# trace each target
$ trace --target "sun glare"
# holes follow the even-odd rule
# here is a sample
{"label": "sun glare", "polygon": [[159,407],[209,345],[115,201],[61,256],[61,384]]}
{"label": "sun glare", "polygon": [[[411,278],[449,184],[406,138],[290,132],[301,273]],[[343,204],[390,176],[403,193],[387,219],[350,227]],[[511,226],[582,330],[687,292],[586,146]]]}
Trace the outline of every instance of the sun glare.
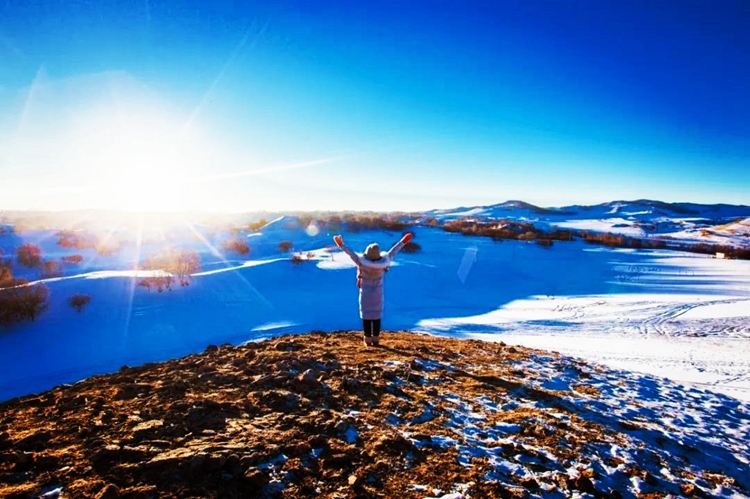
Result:
{"label": "sun glare", "polygon": [[190,156],[199,141],[194,137],[187,137],[181,122],[163,111],[151,109],[141,109],[137,111],[113,113],[108,110],[88,114],[81,117],[72,142],[72,162],[90,181],[93,203],[111,209],[139,212],[150,211],[180,211],[188,208],[187,202],[197,193],[191,192],[196,186],[185,181],[195,170],[195,165]]}

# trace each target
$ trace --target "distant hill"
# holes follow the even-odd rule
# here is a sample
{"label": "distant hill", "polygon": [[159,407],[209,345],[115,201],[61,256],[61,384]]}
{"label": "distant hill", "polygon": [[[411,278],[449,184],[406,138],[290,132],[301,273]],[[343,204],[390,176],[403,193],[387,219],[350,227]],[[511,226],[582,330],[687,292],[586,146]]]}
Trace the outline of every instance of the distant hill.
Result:
{"label": "distant hill", "polygon": [[500,210],[504,209],[507,210],[526,210],[530,212],[542,215],[558,215],[573,214],[573,212],[568,212],[564,209],[554,208],[543,208],[523,201],[515,200],[510,200],[503,203],[490,206],[490,208],[494,208]]}
{"label": "distant hill", "polygon": [[427,211],[426,215],[442,219],[452,219],[466,217],[493,219],[527,217],[535,217],[543,219],[561,218],[588,219],[599,219],[637,217],[642,220],[650,220],[658,218],[704,218],[712,220],[724,220],[750,217],[750,206],[723,204],[671,203],[655,200],[640,199],[630,201],[620,200],[594,205],[572,205],[560,207],[541,207],[519,200],[511,200],[501,203],[485,206],[462,207]]}
{"label": "distant hill", "polygon": [[605,214],[616,215],[628,214],[633,215],[671,216],[724,217],[736,217],[750,215],[750,207],[743,205],[715,204],[710,205],[691,203],[671,203],[655,200],[640,199],[631,201],[620,200],[589,206],[574,205],[561,208],[562,211],[571,212],[601,212]]}

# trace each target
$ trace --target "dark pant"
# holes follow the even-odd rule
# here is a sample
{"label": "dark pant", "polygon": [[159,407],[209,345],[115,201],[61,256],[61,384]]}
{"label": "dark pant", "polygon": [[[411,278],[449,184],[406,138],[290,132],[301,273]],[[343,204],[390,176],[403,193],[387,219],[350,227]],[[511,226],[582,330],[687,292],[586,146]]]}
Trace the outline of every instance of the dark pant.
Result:
{"label": "dark pant", "polygon": [[381,319],[369,320],[365,319],[363,322],[364,337],[368,337],[373,336],[378,337],[380,333],[381,323]]}

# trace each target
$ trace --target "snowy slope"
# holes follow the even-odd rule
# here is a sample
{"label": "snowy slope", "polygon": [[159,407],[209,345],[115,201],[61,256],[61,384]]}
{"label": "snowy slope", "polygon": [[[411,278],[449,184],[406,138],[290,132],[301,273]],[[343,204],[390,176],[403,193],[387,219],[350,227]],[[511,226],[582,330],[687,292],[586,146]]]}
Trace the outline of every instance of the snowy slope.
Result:
{"label": "snowy slope", "polygon": [[[415,231],[422,251],[415,254],[400,254],[387,278],[384,328],[418,330],[439,334],[515,342],[577,355],[619,367],[668,376],[678,381],[700,383],[740,398],[750,398],[750,355],[745,344],[750,332],[750,262],[717,260],[698,255],[661,251],[607,250],[574,243],[559,243],[550,249],[513,241],[499,243],[426,228]],[[344,254],[330,251],[331,234],[297,227],[278,221],[257,234],[243,233],[252,251],[244,257],[221,250],[223,234],[204,227],[183,228],[184,245],[200,251],[203,265],[189,286],[162,293],[145,290],[131,271],[137,262],[161,244],[157,237],[142,238],[140,246],[130,241],[113,257],[100,257],[88,250],[80,267],[69,266],[64,277],[45,280],[51,294],[50,310],[35,321],[0,331],[0,400],[134,364],[164,359],[201,350],[208,344],[236,343],[280,333],[359,328],[354,266]],[[4,249],[21,240],[42,244],[44,253],[58,257],[70,251],[58,247],[51,232],[34,231],[0,235]],[[350,245],[361,250],[372,240],[386,247],[398,240],[400,233],[366,232],[344,235]],[[290,240],[306,259],[296,266],[277,248],[280,241]],[[67,299],[74,293],[88,293],[93,300],[80,314],[67,305]],[[33,279],[33,272],[14,267],[16,273]]]}
{"label": "snowy slope", "polygon": [[543,208],[520,201],[510,201],[495,205],[480,207],[464,207],[451,210],[431,210],[424,215],[443,221],[465,218],[486,221],[503,219],[529,221],[542,228],[556,227],[581,231],[610,232],[638,238],[665,237],[682,242],[703,242],[713,244],[727,244],[735,246],[750,246],[748,223],[745,219],[750,216],[750,207],[720,204],[708,205],[689,203],[667,203],[649,200],[617,201],[590,206],[573,205],[556,208]]}

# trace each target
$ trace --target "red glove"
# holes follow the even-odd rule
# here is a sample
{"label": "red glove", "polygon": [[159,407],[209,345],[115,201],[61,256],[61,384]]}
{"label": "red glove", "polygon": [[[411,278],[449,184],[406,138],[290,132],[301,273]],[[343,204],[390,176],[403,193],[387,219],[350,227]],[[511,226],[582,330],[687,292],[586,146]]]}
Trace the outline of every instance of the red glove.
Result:
{"label": "red glove", "polygon": [[333,237],[334,241],[339,248],[342,248],[343,246],[343,240],[341,235],[337,235]]}
{"label": "red glove", "polygon": [[401,242],[405,244],[409,242],[413,237],[413,233],[407,233],[406,236],[405,234],[401,240]]}

